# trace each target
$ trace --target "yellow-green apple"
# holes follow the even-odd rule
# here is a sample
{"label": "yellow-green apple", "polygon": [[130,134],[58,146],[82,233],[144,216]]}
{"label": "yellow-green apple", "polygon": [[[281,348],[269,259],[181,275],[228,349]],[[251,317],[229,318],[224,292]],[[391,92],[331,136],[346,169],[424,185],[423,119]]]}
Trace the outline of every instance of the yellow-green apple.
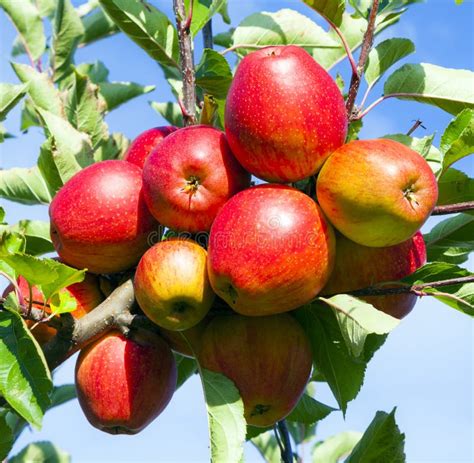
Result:
{"label": "yellow-green apple", "polygon": [[[334,269],[328,282],[321,292],[321,295],[330,295],[349,292],[369,287],[379,283],[397,281],[409,275],[426,263],[426,249],[422,234],[418,231],[413,237],[402,243],[388,247],[368,247],[357,244],[340,234],[336,234],[336,260]],[[407,315],[413,308],[418,297],[413,294],[396,294],[398,295],[366,296],[362,298],[378,309],[392,316],[400,319]]]}
{"label": "yellow-green apple", "polygon": [[177,373],[175,361],[171,351],[167,344],[158,336],[149,339],[146,344],[137,342],[127,338],[117,332],[111,332],[82,350],[77,360],[75,372],[76,389],[80,405],[87,419],[94,427],[112,434],[134,434],[142,430],[159,415],[170,401],[176,387]]}
{"label": "yellow-green apple", "polygon": [[290,413],[300,398],[309,379],[312,363],[312,356],[309,340],[299,323],[287,313],[262,317],[248,317],[237,315],[219,315],[210,322],[203,335],[198,360],[203,368],[222,374],[232,380],[240,392],[244,405],[244,413],[248,424],[261,427],[270,426],[282,419]]}
{"label": "yellow-green apple", "polygon": [[138,167],[143,168],[146,159],[155,147],[168,135],[178,129],[173,126],[162,126],[149,129],[143,132],[136,137],[130,145],[124,157],[124,160],[137,165]]}
{"label": "yellow-green apple", "polygon": [[165,138],[153,151],[145,163],[143,171],[144,192],[146,201],[151,212],[161,224],[174,230],[191,232],[208,231],[218,211],[229,198],[239,191],[248,187],[250,183],[250,176],[235,159],[227,143],[224,133],[212,127],[200,125],[180,129]]}
{"label": "yellow-green apple", "polygon": [[208,272],[213,290],[236,311],[244,315],[259,316],[292,310],[310,301],[320,291],[327,281],[334,263],[335,241],[333,230],[314,201],[303,193],[291,187],[267,184],[253,187],[237,194],[226,203],[217,216],[211,229],[208,253]]}
{"label": "yellow-green apple", "polygon": [[93,273],[113,273],[126,270],[134,266],[149,246],[148,241],[152,233],[160,233],[160,227],[149,212],[143,198],[141,169],[132,163],[119,160],[109,160],[96,163],[82,170],[72,177],[58,192],[50,205],[51,235],[56,250],[63,262],[78,268],[86,268]]}
{"label": "yellow-green apple", "polygon": [[[82,317],[92,310],[104,300],[104,296],[101,290],[98,278],[94,275],[86,274],[85,279],[81,282],[73,284],[61,290],[60,292],[67,292],[77,302],[76,309],[71,314],[74,318],[78,319]],[[44,296],[38,287],[32,285],[31,300],[30,300],[29,285],[24,277],[18,276],[17,283],[23,300],[18,301],[23,305],[28,307],[31,301],[33,308],[44,310],[47,315],[51,313],[50,307],[44,304]],[[41,346],[45,344],[56,334],[56,329],[46,324],[42,323],[35,326],[32,333]],[[9,292],[13,291],[13,285],[9,285],[5,290],[3,296],[5,297]],[[36,323],[27,319],[26,325],[31,328]]]}
{"label": "yellow-green apple", "polygon": [[318,177],[317,184],[317,199],[324,212],[333,225],[345,236],[361,245],[372,247],[384,247],[398,244],[412,237],[421,227],[429,216],[437,201],[438,191],[436,179],[429,165],[421,155],[401,143],[387,139],[353,141],[336,150],[325,163]]}
{"label": "yellow-green apple", "polygon": [[303,179],[316,173],[330,154],[344,143],[347,133],[347,117],[343,98],[337,86],[329,74],[302,48],[289,45],[267,47],[250,53],[240,62],[227,97],[225,116],[225,130],[231,149],[244,168],[254,175],[267,181],[287,183]]}
{"label": "yellow-green apple", "polygon": [[210,285],[206,269],[207,251],[193,241],[182,239],[169,239],[155,245],[144,254],[139,263],[135,274],[134,285],[136,299],[144,313],[155,323],[164,328],[172,330],[187,330],[202,320],[211,308],[215,296]]}

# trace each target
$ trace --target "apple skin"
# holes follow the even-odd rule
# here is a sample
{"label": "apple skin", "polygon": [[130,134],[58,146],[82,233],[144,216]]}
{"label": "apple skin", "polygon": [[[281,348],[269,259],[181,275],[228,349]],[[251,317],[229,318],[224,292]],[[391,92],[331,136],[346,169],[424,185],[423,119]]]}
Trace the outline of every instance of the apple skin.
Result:
{"label": "apple skin", "polygon": [[76,387],[79,403],[87,419],[94,427],[111,434],[136,434],[154,420],[164,409],[170,401],[176,387],[177,375],[175,360],[168,345],[158,336],[154,336],[153,341],[146,344],[140,344],[116,332],[111,332],[82,350],[77,360],[75,372]]}
{"label": "apple skin", "polygon": [[316,173],[330,154],[345,142],[348,125],[344,101],[339,89],[329,74],[303,49],[303,48],[290,45],[267,47],[253,52],[244,57],[238,67],[227,97],[225,116],[225,128],[229,144],[235,156],[245,169],[254,175],[269,182],[289,183],[304,179]]}
{"label": "apple skin", "polygon": [[209,126],[198,125],[177,130],[162,141],[147,159],[143,171],[144,192],[146,201],[151,212],[160,223],[174,230],[191,232],[208,231],[218,211],[231,196],[250,185],[250,176],[238,163],[231,152],[223,132]]}
{"label": "apple skin", "polygon": [[314,201],[302,192],[287,186],[266,184],[253,187],[242,192],[230,199],[218,214],[211,229],[208,252],[208,271],[211,284],[216,294],[226,301],[236,312],[251,316],[268,315],[295,309],[313,299],[327,282],[334,263],[335,241],[333,230]]}
{"label": "apple skin", "polygon": [[88,269],[91,273],[106,274],[124,271],[134,266],[149,246],[148,239],[154,233],[161,237],[161,229],[148,210],[143,197],[142,186],[141,169],[134,164],[120,160],[109,160],[96,163],[82,170],[72,177],[58,192],[51,203],[49,212],[51,221],[51,237],[56,250],[62,261],[74,267]]}
{"label": "apple skin", "polygon": [[148,318],[162,328],[179,331],[188,329],[200,322],[210,310],[215,296],[209,282],[206,265],[207,259],[207,252],[193,240],[171,239],[156,244],[145,253],[139,263],[135,275],[134,282],[135,296],[139,305]]}
{"label": "apple skin", "polygon": [[[82,282],[75,283],[61,290],[61,292],[67,292],[77,301],[77,308],[70,314],[77,319],[81,318],[96,307],[104,300],[104,296],[100,288],[100,284],[98,279],[95,275],[87,274]],[[37,324],[32,333],[40,345],[44,345],[56,335],[57,330],[45,324]],[[44,298],[42,293],[36,286],[32,286],[32,300],[35,301],[31,306],[38,309],[44,309],[47,314],[51,313],[50,309],[44,306]],[[24,277],[19,276],[17,282],[24,299],[20,303],[25,306],[28,307],[29,289],[27,281]],[[9,285],[4,291],[3,298],[9,293],[14,290],[13,285]],[[28,319],[25,324],[30,328],[36,323]]]}
{"label": "apple skin", "polygon": [[301,396],[308,382],[312,365],[312,355],[309,340],[299,323],[287,313],[262,317],[248,317],[237,315],[223,315],[215,317],[209,324],[204,333],[198,358],[201,366],[206,369],[223,374],[234,382],[240,393],[244,404],[244,413],[248,424],[260,427],[267,427],[286,417],[292,410]]}
{"label": "apple skin", "polygon": [[346,237],[359,244],[372,247],[385,247],[395,245],[407,240],[417,232],[428,218],[437,202],[438,192],[437,181],[430,167],[421,155],[402,144],[388,139],[355,140],[343,146],[333,153],[323,166],[317,181],[317,200],[331,223]]}
{"label": "apple skin", "polygon": [[143,169],[145,161],[152,151],[164,138],[177,129],[177,127],[171,126],[162,126],[149,129],[143,132],[136,137],[130,145],[123,159],[128,162],[132,163]]}
{"label": "apple skin", "polygon": [[[348,292],[368,287],[379,283],[399,280],[411,274],[426,263],[426,249],[422,233],[418,232],[412,238],[397,245],[381,248],[366,247],[353,242],[340,234],[336,234],[336,261],[334,269],[328,282],[321,292],[321,295],[330,295]],[[361,297],[376,308],[396,318],[400,319],[407,315],[413,308],[418,297],[413,294],[399,294],[401,295],[367,296]]]}

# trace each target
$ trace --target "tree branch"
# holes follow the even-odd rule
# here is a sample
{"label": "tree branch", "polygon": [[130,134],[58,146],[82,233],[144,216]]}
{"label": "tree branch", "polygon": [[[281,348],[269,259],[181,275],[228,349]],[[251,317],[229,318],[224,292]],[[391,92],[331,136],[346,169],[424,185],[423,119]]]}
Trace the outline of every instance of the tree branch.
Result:
{"label": "tree branch", "polygon": [[285,420],[279,421],[276,426],[275,433],[277,436],[277,429],[280,436],[280,441],[281,461],[284,463],[293,463],[294,459],[293,454],[289,432]]}
{"label": "tree branch", "polygon": [[467,202],[444,205],[435,207],[431,215],[442,215],[453,214],[467,211],[474,210],[474,201],[469,201]]}
{"label": "tree branch", "polygon": [[210,19],[204,26],[202,30],[204,48],[214,49],[213,48],[213,36],[212,23],[212,19]]}
{"label": "tree branch", "polygon": [[176,20],[178,35],[180,55],[180,63],[183,86],[183,96],[182,107],[184,126],[192,125],[196,123],[196,98],[193,44],[190,28],[192,17],[192,11],[191,7],[188,17],[186,13],[184,0],[173,0],[174,9]]}
{"label": "tree branch", "polygon": [[354,107],[362,76],[368,56],[373,44],[374,35],[376,18],[378,10],[379,0],[373,0],[372,6],[369,17],[367,29],[364,35],[361,51],[356,71],[352,76],[347,100],[346,107],[347,115],[350,121],[354,120]]}

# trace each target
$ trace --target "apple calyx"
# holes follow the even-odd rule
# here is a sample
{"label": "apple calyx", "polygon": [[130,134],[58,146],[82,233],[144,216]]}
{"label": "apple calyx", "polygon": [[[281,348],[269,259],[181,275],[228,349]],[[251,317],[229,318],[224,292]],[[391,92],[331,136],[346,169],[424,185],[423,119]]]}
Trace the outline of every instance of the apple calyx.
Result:
{"label": "apple calyx", "polygon": [[250,414],[250,416],[258,416],[263,415],[268,412],[271,408],[271,405],[259,404],[255,405],[255,406]]}
{"label": "apple calyx", "polygon": [[417,190],[415,186],[415,183],[412,183],[406,187],[403,191],[403,195],[408,201],[413,208],[413,203],[417,206],[419,206],[419,202],[415,199],[415,194]]}
{"label": "apple calyx", "polygon": [[190,195],[190,196],[195,195],[200,185],[200,181],[199,177],[192,175],[186,180],[186,184],[185,185],[182,189],[182,191]]}

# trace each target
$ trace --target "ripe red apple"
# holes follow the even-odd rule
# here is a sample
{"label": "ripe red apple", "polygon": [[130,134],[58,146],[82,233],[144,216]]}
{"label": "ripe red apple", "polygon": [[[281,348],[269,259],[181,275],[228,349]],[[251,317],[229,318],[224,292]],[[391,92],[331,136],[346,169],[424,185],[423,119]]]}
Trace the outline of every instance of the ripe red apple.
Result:
{"label": "ripe red apple", "polygon": [[347,133],[347,117],[343,98],[337,86],[329,74],[302,48],[290,45],[267,47],[253,52],[244,57],[238,67],[227,97],[225,116],[226,135],[234,155],[244,168],[254,175],[267,181],[287,183],[303,179],[316,173],[330,154],[344,143]]}
{"label": "ripe red apple", "polygon": [[207,252],[193,240],[173,239],[160,242],[148,250],[141,259],[136,270],[134,281],[135,296],[143,312],[155,323],[164,328],[172,330],[187,330],[202,320],[211,308],[215,296],[210,285],[206,268]]}
{"label": "ripe red apple", "polygon": [[231,198],[220,211],[211,229],[208,253],[208,273],[213,290],[236,311],[245,315],[265,315],[292,310],[310,301],[327,282],[334,262],[335,238],[331,227],[316,204],[310,197],[291,187],[266,184],[248,189]]}
{"label": "ripe red apple", "polygon": [[56,251],[65,263],[78,268],[86,268],[93,273],[113,273],[126,270],[135,265],[149,246],[148,241],[152,233],[160,233],[159,226],[149,212],[143,199],[141,169],[128,162],[117,160],[108,160],[91,165],[74,175],[58,192],[50,205],[51,235]]}
{"label": "ripe red apple", "polygon": [[248,317],[236,315],[226,315],[218,316],[211,321],[204,333],[198,358],[203,368],[223,374],[233,381],[239,391],[243,401],[245,417],[248,424],[261,427],[270,426],[287,416],[293,409],[302,394],[309,379],[312,363],[312,355],[309,341],[305,333],[297,321],[287,314],[280,314],[266,317]]}
{"label": "ripe red apple", "polygon": [[88,420],[94,427],[112,434],[134,434],[139,432],[155,419],[164,409],[171,399],[176,386],[177,374],[174,358],[168,345],[156,335],[145,345],[126,338],[116,332],[111,332],[81,351],[76,364],[75,376],[77,393],[80,405]]}
{"label": "ripe red apple", "polygon": [[[73,284],[61,290],[61,292],[67,292],[76,300],[77,304],[76,309],[71,314],[74,318],[78,319],[82,317],[92,310],[104,300],[104,296],[101,291],[99,281],[97,277],[88,273],[82,282]],[[46,324],[37,324],[32,333],[40,345],[46,344],[52,337],[56,335],[56,330]],[[46,314],[50,314],[51,310],[48,306],[44,306],[44,298],[42,293],[36,286],[32,286],[32,307],[45,311]],[[17,280],[23,299],[20,303],[26,307],[29,307],[29,287],[25,277],[19,276]],[[3,296],[4,298],[9,293],[14,290],[13,285],[9,285],[5,290]],[[36,323],[27,319],[26,325],[31,328]]]}
{"label": "ripe red apple", "polygon": [[[334,269],[328,282],[321,292],[321,295],[330,295],[352,291],[368,287],[379,283],[399,280],[411,274],[417,269],[426,263],[426,249],[422,234],[418,231],[413,237],[406,241],[394,246],[379,248],[368,247],[357,244],[340,234],[336,234],[336,260]],[[362,298],[378,309],[392,316],[400,319],[407,315],[413,308],[418,297],[413,294],[400,294],[401,295],[366,296]]]}
{"label": "ripe red apple", "polygon": [[202,125],[189,127],[178,130],[167,137],[159,144],[148,158],[143,170],[144,193],[148,207],[157,220],[165,226],[174,230],[191,232],[208,231],[218,211],[229,198],[239,191],[248,187],[250,183],[250,176],[237,162],[229,148],[224,133],[214,128]]}
{"label": "ripe red apple", "polygon": [[149,129],[143,132],[136,137],[130,145],[124,157],[124,160],[137,165],[138,167],[143,168],[146,159],[155,147],[168,135],[178,129],[173,126],[163,126]]}
{"label": "ripe red apple", "polygon": [[324,165],[318,177],[317,186],[317,198],[321,207],[333,225],[345,236],[361,245],[373,247],[384,247],[398,244],[409,239],[419,230],[429,216],[437,201],[438,191],[436,179],[429,165],[421,155],[402,144],[388,139],[353,141],[343,146],[333,153]]}

